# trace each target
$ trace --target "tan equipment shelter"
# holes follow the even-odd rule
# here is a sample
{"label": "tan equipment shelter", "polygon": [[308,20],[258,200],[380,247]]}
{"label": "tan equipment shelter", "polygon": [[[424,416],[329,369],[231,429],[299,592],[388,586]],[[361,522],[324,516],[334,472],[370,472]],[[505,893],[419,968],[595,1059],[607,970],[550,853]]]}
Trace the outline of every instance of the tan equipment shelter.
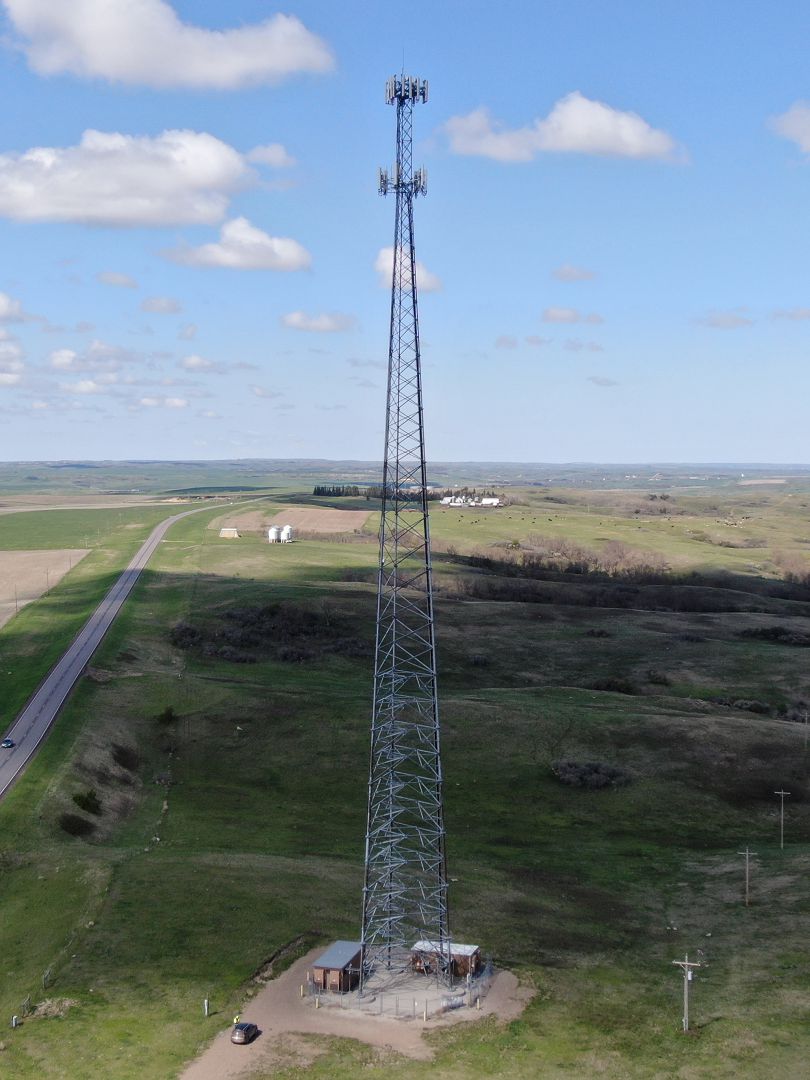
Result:
{"label": "tan equipment shelter", "polygon": [[[469,975],[475,976],[481,968],[480,946],[451,942],[450,950],[451,973],[454,978],[465,978]],[[446,945],[443,950],[440,942],[423,940],[416,943],[411,952],[413,970],[428,974],[435,974],[439,968],[439,962],[442,955],[446,956]]]}
{"label": "tan equipment shelter", "polygon": [[361,942],[340,940],[333,943],[313,964],[311,976],[313,984],[321,990],[339,992],[346,992],[352,990],[359,983],[362,952]]}

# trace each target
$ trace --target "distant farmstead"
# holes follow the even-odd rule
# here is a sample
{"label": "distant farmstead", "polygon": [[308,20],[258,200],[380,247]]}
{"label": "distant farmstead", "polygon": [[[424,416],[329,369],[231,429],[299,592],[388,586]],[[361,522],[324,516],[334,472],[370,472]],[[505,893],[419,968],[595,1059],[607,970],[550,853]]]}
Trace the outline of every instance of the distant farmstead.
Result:
{"label": "distant farmstead", "polygon": [[228,539],[237,539],[241,537],[236,527],[222,527],[219,532],[219,538]]}

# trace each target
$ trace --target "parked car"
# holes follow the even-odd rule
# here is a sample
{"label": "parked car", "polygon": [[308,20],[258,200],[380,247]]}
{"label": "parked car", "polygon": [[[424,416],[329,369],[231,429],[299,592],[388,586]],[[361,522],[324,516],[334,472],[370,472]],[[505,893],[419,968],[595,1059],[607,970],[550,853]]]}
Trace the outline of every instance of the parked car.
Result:
{"label": "parked car", "polygon": [[231,1039],[232,1043],[241,1044],[245,1044],[249,1043],[255,1038],[258,1033],[258,1028],[256,1024],[249,1022],[239,1022],[234,1025],[231,1035]]}
{"label": "parked car", "polygon": [[6,749],[10,749],[15,746],[15,742],[12,739],[8,738],[0,742],[0,748]]}

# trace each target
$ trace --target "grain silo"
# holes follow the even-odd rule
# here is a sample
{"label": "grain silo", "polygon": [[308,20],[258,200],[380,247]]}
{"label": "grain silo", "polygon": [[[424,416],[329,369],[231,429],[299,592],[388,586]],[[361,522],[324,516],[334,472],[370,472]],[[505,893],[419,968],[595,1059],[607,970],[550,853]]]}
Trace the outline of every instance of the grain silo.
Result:
{"label": "grain silo", "polygon": [[271,526],[268,531],[268,539],[269,543],[275,543],[279,542],[280,538],[281,531],[279,526]]}
{"label": "grain silo", "polygon": [[280,542],[285,543],[290,543],[293,539],[293,528],[289,525],[284,525],[281,529],[280,538]]}

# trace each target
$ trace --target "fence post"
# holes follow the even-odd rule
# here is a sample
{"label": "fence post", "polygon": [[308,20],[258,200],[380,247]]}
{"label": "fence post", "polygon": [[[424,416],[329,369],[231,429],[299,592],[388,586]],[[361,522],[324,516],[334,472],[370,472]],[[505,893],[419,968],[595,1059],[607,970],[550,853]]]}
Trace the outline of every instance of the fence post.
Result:
{"label": "fence post", "polygon": [[205,997],[203,1003],[204,1017],[208,1018],[209,1016],[210,1008],[209,997]]}
{"label": "fence post", "polygon": [[427,1002],[425,999],[424,1006],[423,1017],[423,1021],[425,1022],[427,1021],[428,1013],[428,1009]]}

